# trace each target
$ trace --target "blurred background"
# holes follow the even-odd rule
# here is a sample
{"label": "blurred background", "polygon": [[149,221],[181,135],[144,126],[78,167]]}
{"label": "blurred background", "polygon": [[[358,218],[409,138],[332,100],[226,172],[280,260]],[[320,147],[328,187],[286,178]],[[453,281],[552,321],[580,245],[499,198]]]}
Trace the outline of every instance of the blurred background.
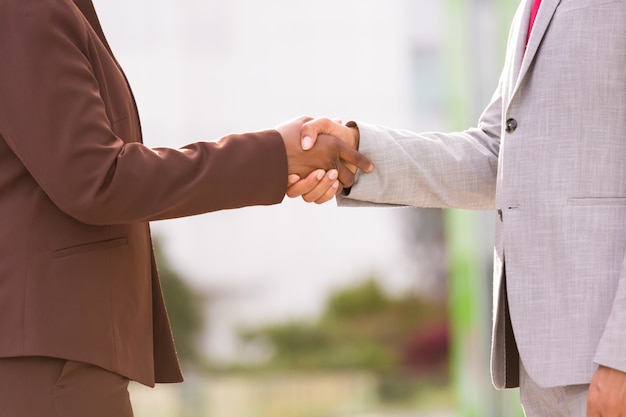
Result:
{"label": "blurred background", "polygon": [[[247,208],[152,224],[166,299],[186,378],[182,385],[159,385],[155,390],[132,384],[131,393],[136,417],[298,417],[521,416],[516,392],[495,392],[489,378],[493,213],[419,209],[338,209],[333,202],[319,207],[287,199],[280,206]],[[197,140],[216,140],[227,134],[265,129],[302,114],[362,121],[417,131],[464,129],[474,125],[497,85],[508,28],[518,0],[187,0],[93,0],[107,37],[133,88],[147,145],[178,147]]]}

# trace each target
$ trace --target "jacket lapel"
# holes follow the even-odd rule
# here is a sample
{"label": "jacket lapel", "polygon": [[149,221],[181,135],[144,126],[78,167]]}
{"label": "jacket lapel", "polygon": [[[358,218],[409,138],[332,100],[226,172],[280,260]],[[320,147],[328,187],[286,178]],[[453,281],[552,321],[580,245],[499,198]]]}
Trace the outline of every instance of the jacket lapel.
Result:
{"label": "jacket lapel", "polygon": [[527,45],[526,43],[532,5],[532,0],[527,0],[526,3],[524,13],[521,20],[517,39],[515,55],[516,62],[515,63],[516,80],[515,92],[519,88],[533,61],[543,38],[547,30],[557,8],[561,0],[543,0],[540,10],[536,18],[532,32]]}
{"label": "jacket lapel", "polygon": [[107,41],[93,5],[92,0],[73,0],[75,5],[78,7],[104,46],[108,52],[111,58],[115,63],[123,76],[126,82],[130,96],[131,96],[136,116],[136,120],[138,125],[139,135],[139,142],[143,143],[141,129],[141,125],[137,108],[136,101],[126,75],[117,61]]}

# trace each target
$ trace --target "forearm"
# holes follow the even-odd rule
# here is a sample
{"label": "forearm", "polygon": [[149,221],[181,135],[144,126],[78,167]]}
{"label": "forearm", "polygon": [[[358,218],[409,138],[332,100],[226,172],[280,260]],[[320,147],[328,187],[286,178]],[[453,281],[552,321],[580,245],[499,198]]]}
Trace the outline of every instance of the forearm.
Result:
{"label": "forearm", "polygon": [[118,156],[106,185],[97,189],[68,190],[58,197],[60,208],[83,222],[101,224],[130,223],[188,216],[213,211],[255,205],[264,205],[280,203],[284,197],[287,179],[287,162],[283,144],[279,134],[274,131],[258,132],[227,136],[219,142],[200,142],[191,144],[181,149],[160,148],[150,149],[140,144],[126,144],[124,151]]}
{"label": "forearm", "polygon": [[[461,133],[446,134],[438,133],[428,133],[422,134],[359,123],[360,139],[359,150],[373,162],[376,168],[372,173],[364,175],[359,173],[347,199],[360,202],[427,207],[450,207],[472,209],[490,209],[494,207],[498,144],[496,138],[479,129],[474,129]],[[338,200],[340,205],[354,205],[340,196]]]}

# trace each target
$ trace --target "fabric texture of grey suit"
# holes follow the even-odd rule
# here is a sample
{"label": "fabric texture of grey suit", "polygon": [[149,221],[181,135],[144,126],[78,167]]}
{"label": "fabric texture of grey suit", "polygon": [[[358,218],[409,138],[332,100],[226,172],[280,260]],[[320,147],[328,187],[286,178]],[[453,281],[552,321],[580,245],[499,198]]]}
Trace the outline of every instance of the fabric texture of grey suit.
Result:
{"label": "fabric texture of grey suit", "polygon": [[626,0],[543,0],[530,40],[526,43],[532,0],[523,0],[512,24],[505,63],[497,90],[476,127],[460,133],[413,133],[357,122],[361,134],[360,149],[377,166],[373,174],[360,174],[348,197],[338,197],[338,205],[351,206],[381,204],[497,210],[494,273],[494,322],[492,348],[492,379],[496,388],[513,387],[518,383],[505,377],[520,364],[509,355],[504,308],[504,261],[506,256],[506,285],[510,315],[520,356],[529,375],[541,386],[548,387],[588,383],[599,364],[626,372]]}

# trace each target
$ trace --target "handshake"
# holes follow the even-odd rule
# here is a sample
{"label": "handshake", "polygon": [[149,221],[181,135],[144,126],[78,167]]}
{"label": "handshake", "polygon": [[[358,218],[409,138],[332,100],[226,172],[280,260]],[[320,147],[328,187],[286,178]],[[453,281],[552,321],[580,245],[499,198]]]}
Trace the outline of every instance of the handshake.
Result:
{"label": "handshake", "polygon": [[282,136],[287,154],[289,179],[286,195],[292,198],[302,196],[305,201],[320,204],[330,200],[343,189],[352,186],[358,169],[370,174],[374,167],[372,163],[365,157],[357,151],[359,143],[359,132],[356,126],[350,127],[342,125],[339,121],[335,121],[325,118],[314,119],[307,117],[302,117],[280,124],[276,129]]}

